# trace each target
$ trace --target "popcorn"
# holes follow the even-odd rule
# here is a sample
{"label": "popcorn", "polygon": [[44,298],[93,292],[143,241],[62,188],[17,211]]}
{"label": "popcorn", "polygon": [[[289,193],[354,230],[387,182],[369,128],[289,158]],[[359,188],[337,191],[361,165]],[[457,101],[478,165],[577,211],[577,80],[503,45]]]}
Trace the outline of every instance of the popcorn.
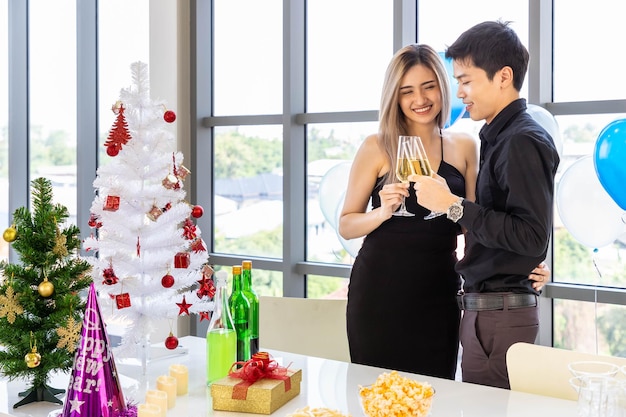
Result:
{"label": "popcorn", "polygon": [[404,417],[408,416],[417,417],[423,417],[428,415],[431,407],[434,394],[434,389],[429,383],[425,382],[421,383],[402,376],[396,370],[389,373],[384,373],[378,376],[377,380],[373,385],[365,387],[360,387],[359,393],[361,397],[363,409],[367,416],[372,417]]}
{"label": "popcorn", "polygon": [[351,417],[350,414],[344,414],[336,410],[331,409],[323,407],[313,408],[308,406],[296,410],[292,413],[287,415],[287,417]]}

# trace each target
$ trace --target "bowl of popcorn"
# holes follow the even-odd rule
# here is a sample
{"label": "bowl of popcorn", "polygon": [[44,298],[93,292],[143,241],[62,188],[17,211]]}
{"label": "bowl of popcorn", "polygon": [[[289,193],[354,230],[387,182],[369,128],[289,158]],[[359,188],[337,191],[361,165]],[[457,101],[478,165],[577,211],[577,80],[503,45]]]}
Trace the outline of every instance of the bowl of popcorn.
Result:
{"label": "bowl of popcorn", "polygon": [[384,373],[378,376],[374,384],[367,386],[360,386],[359,390],[361,405],[366,416],[371,417],[399,417],[403,416],[420,417],[424,417],[429,415],[435,391],[433,387],[427,382],[420,382],[401,376],[396,370],[389,373]]}

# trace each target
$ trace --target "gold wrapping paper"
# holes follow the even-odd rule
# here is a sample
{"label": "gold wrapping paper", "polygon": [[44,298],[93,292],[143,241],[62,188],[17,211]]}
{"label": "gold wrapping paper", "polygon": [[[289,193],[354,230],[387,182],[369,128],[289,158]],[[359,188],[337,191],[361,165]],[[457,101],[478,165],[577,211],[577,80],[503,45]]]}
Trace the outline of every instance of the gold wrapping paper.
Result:
{"label": "gold wrapping paper", "polygon": [[252,384],[248,388],[246,400],[238,400],[232,398],[233,387],[242,381],[238,378],[226,377],[215,382],[211,386],[212,405],[214,410],[220,410],[264,414],[270,414],[282,406],[300,393],[300,386],[302,378],[302,371],[298,370],[292,371],[288,369],[287,374],[291,380],[291,389],[285,392],[285,385],[284,381],[276,379],[262,379]]}

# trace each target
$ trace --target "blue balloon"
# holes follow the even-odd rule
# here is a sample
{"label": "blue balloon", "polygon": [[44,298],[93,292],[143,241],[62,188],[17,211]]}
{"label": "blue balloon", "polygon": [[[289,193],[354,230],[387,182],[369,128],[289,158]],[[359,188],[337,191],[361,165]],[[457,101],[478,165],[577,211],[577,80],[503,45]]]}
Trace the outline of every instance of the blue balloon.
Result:
{"label": "blue balloon", "polygon": [[601,131],[596,142],[594,150],[594,163],[596,172],[602,186],[613,199],[622,209],[626,210],[626,119],[619,119],[610,123]]}
{"label": "blue balloon", "polygon": [[456,91],[455,84],[456,86],[456,81],[453,76],[453,68],[452,59],[449,58],[445,58],[445,53],[439,51],[439,54],[444,64],[446,71],[448,75],[448,82],[450,87],[451,93],[451,111],[450,118],[447,122],[444,127],[447,128],[453,125],[454,123],[465,115],[465,106],[460,98],[457,97],[455,91]]}

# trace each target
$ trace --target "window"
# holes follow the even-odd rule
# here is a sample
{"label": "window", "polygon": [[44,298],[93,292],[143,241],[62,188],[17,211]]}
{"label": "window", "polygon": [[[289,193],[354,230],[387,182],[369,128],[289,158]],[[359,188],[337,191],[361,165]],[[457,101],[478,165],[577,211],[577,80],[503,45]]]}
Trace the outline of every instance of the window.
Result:
{"label": "window", "polygon": [[112,0],[104,2],[98,2],[98,58],[99,122],[98,152],[100,164],[106,164],[109,159],[106,154],[106,149],[103,145],[107,137],[115,118],[111,108],[119,97],[120,90],[131,84],[131,63],[138,61],[150,63],[149,20],[150,12],[148,0],[144,0],[129,2],[121,0]]}
{"label": "window", "polygon": [[63,0],[52,2],[44,0],[30,0],[29,5],[29,21],[30,115],[30,178],[45,177],[51,180],[55,201],[63,204],[68,208],[70,215],[67,221],[72,224],[76,224],[77,205],[76,200],[76,148],[77,144],[76,119],[76,27],[75,1]]}
{"label": "window", "polygon": [[373,2],[364,7],[360,0],[346,0],[339,2],[332,0],[307,1],[307,41],[306,45],[307,57],[307,112],[324,112],[369,110],[378,108],[383,77],[387,64],[393,53],[392,32],[392,1],[388,0]]}
{"label": "window", "polygon": [[[9,209],[8,198],[9,194],[8,169],[8,164],[9,160],[8,153],[8,89],[9,85],[8,78],[8,71],[9,67],[8,58],[9,54],[8,49],[8,30],[0,31],[0,56],[3,57],[0,61],[0,101],[0,230],[4,231],[9,225]],[[8,3],[4,0],[0,2],[0,27],[4,28],[8,28]],[[8,259],[9,249],[9,245],[3,238],[0,242],[0,261]]]}
{"label": "window", "polygon": [[214,181],[215,190],[214,211],[215,251],[234,254],[281,258],[283,251],[283,213],[282,130],[280,126],[245,126],[241,127],[220,127],[215,129],[215,148]]}
{"label": "window", "polygon": [[623,7],[609,0],[602,0],[581,3],[575,7],[566,0],[554,0],[554,46],[553,50],[554,68],[553,76],[554,82],[554,102],[573,102],[597,100],[609,100],[624,99],[626,95],[626,86],[618,81],[617,75],[626,64],[626,57],[618,51],[616,40],[623,38]]}
{"label": "window", "polygon": [[242,1],[216,0],[214,4],[214,60],[215,64],[214,95],[215,115],[234,115],[275,114],[282,112],[282,67],[283,63],[282,48],[282,1],[278,0],[263,1],[247,0]]}

